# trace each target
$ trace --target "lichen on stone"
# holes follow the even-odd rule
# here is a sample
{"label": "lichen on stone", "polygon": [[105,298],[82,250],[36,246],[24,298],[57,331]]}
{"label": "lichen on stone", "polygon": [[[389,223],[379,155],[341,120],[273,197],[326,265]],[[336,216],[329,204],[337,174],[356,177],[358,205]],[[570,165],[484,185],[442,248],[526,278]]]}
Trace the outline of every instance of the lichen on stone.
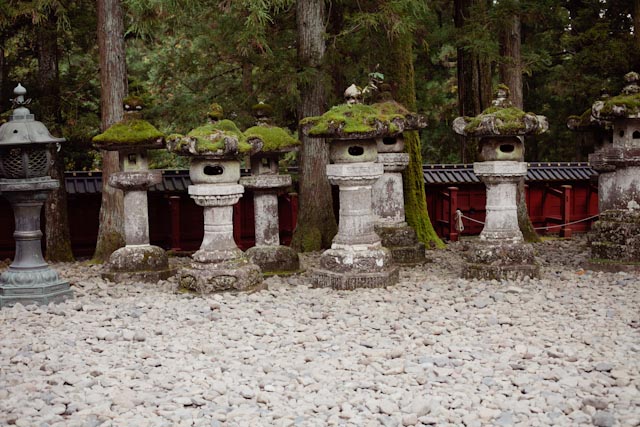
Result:
{"label": "lichen on stone", "polygon": [[258,140],[261,147],[260,151],[265,152],[280,152],[293,150],[296,146],[300,145],[300,141],[291,134],[287,129],[273,126],[255,126],[248,129],[244,132],[248,142],[254,145],[253,140]]}
{"label": "lichen on stone", "polygon": [[321,116],[307,117],[301,121],[303,134],[313,137],[324,137],[338,139],[363,139],[376,137],[397,135],[405,130],[414,129],[419,123],[421,128],[426,126],[425,120],[418,120],[421,116],[412,114],[399,104],[391,101],[370,105],[358,104],[344,104],[333,107]]}
{"label": "lichen on stone", "polygon": [[510,136],[530,134],[539,134],[545,132],[548,128],[548,123],[546,117],[537,115],[533,113],[527,113],[516,107],[491,106],[486,109],[479,115],[475,117],[459,117],[454,120],[453,128],[456,133],[467,136],[479,137],[497,135]]}
{"label": "lichen on stone", "polygon": [[167,145],[169,150],[181,155],[223,157],[228,156],[234,156],[247,153],[251,151],[252,147],[246,140],[244,135],[232,121],[228,120],[220,120],[222,121],[207,124],[192,130],[185,136],[178,134],[172,134],[167,139]]}
{"label": "lichen on stone", "polygon": [[164,136],[165,135],[148,122],[144,120],[127,118],[109,127],[105,132],[94,137],[92,141],[100,148],[120,148],[142,146],[154,146],[162,143]]}

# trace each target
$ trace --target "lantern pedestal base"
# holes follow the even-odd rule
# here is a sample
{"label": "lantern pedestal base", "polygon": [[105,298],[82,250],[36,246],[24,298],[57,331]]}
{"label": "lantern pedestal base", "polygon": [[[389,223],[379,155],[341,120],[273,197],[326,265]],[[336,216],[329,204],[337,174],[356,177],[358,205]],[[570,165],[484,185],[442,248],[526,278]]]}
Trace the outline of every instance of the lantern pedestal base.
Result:
{"label": "lantern pedestal base", "polygon": [[390,250],[394,264],[406,266],[418,265],[427,261],[425,257],[425,245],[417,240],[417,236],[414,229],[405,224],[403,225],[375,225],[375,232],[381,237],[382,245]]}
{"label": "lantern pedestal base", "polygon": [[23,270],[10,267],[9,269],[0,275],[0,307],[10,306],[19,303],[24,305],[33,304],[46,305],[52,302],[57,303],[73,297],[73,293],[70,288],[68,282],[60,279],[55,271],[47,267],[39,269],[33,269]]}
{"label": "lantern pedestal base", "polygon": [[313,269],[311,278],[313,287],[329,287],[340,290],[350,290],[358,288],[377,288],[395,285],[399,279],[398,267],[392,265],[390,251],[379,244],[371,246],[363,245],[359,247],[355,245],[344,246],[335,244],[321,255],[320,268]]}
{"label": "lantern pedestal base", "polygon": [[529,244],[517,243],[503,243],[491,241],[478,243],[471,249],[469,254],[463,267],[462,276],[467,279],[492,280],[520,280],[525,277],[536,278],[540,278],[540,267],[536,264],[533,247]]}
{"label": "lantern pedestal base", "polygon": [[621,210],[608,210],[601,213],[599,219],[593,226],[590,237],[591,251],[592,258],[586,267],[591,270],[606,271],[640,271],[640,210],[619,209]]}
{"label": "lantern pedestal base", "polygon": [[165,280],[176,273],[174,269],[169,268],[168,258],[164,250],[156,246],[148,245],[128,245],[113,252],[106,266],[107,271],[102,274],[102,277],[116,283],[128,281],[154,283],[160,280]]}
{"label": "lantern pedestal base", "polygon": [[255,246],[248,249],[245,253],[249,260],[260,267],[262,271],[265,275],[273,275],[292,274],[300,271],[299,258],[297,252],[288,246],[279,245],[275,246]]}
{"label": "lantern pedestal base", "polygon": [[246,257],[242,256],[235,259],[219,263],[203,263],[193,262],[190,267],[181,269],[178,273],[178,282],[181,289],[196,292],[202,294],[210,294],[220,292],[248,292],[260,290],[265,288],[260,268],[256,265],[250,262]]}

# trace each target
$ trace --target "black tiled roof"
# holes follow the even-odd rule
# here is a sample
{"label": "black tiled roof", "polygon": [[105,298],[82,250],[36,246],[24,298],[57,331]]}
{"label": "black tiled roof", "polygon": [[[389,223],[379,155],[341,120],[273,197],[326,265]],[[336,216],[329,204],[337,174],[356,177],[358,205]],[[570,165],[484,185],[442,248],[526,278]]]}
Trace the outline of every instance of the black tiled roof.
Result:
{"label": "black tiled roof", "polygon": [[[554,181],[578,181],[589,180],[598,173],[585,162],[537,162],[533,163],[528,163],[528,170],[526,178],[527,182]],[[474,174],[472,164],[425,164],[423,167],[423,174],[426,184],[443,185],[447,185],[471,183],[479,183],[480,181]]]}
{"label": "black tiled roof", "polygon": [[[530,182],[541,181],[578,181],[589,180],[598,174],[586,163],[549,162],[551,163],[529,163],[526,180]],[[473,164],[425,164],[422,169],[426,185],[450,185],[472,183],[479,183],[480,181],[473,172]],[[68,194],[95,194],[101,192],[102,184],[102,175],[100,171],[88,172],[76,171],[65,173],[65,183]],[[151,187],[149,191],[154,192],[186,192],[188,187],[191,183],[188,170],[162,170],[163,179],[162,183]],[[242,175],[248,175],[248,170],[242,170]]]}

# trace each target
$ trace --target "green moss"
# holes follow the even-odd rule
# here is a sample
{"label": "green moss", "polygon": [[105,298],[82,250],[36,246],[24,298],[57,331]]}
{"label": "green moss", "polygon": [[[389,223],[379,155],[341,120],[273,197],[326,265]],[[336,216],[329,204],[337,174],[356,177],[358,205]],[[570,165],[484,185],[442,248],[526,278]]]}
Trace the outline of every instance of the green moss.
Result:
{"label": "green moss", "polygon": [[493,106],[486,109],[478,116],[469,118],[464,118],[467,120],[467,124],[464,129],[466,134],[474,134],[482,122],[487,116],[491,116],[495,117],[496,130],[501,134],[515,133],[524,131],[526,127],[524,119],[527,114],[534,114],[530,113],[527,113],[515,107],[511,107],[505,108],[497,106]]}
{"label": "green moss", "polygon": [[272,114],[273,110],[272,106],[268,104],[264,103],[256,103],[258,104],[254,104],[251,108],[254,114],[260,116],[269,116]]}
{"label": "green moss", "polygon": [[[602,109],[600,111],[600,115],[607,116],[622,116],[626,117],[640,114],[640,92],[635,94],[625,95],[620,95],[604,100]],[[615,111],[620,109],[623,108],[624,110],[623,114],[621,115]]]}
{"label": "green moss", "polygon": [[185,136],[174,134],[170,135],[167,139],[172,151],[185,154],[193,146],[196,152],[200,154],[223,154],[226,145],[232,139],[238,140],[238,153],[247,153],[253,148],[246,140],[244,135],[232,121],[228,120],[221,120],[221,121],[204,125],[192,130]]}
{"label": "green moss", "polygon": [[[335,106],[321,116],[304,118],[301,122],[303,126],[307,125],[311,126],[308,131],[309,136],[318,136],[337,134],[345,135],[354,134],[369,134],[386,133],[396,133],[400,131],[397,125],[392,123],[393,120],[404,120],[404,114],[397,109],[398,103],[388,102],[387,103],[370,105],[356,104],[352,105],[346,104]],[[379,105],[383,105],[382,110]]]}
{"label": "green moss", "polygon": [[299,145],[300,141],[293,137],[290,132],[286,129],[278,127],[264,126],[255,126],[246,130],[244,134],[248,140],[255,138],[259,139],[263,145],[261,151],[265,152],[274,151],[279,151]]}
{"label": "green moss", "polygon": [[111,126],[104,132],[94,137],[92,141],[98,145],[119,145],[123,146],[136,145],[145,145],[150,144],[165,136],[146,120],[134,119],[126,119]]}

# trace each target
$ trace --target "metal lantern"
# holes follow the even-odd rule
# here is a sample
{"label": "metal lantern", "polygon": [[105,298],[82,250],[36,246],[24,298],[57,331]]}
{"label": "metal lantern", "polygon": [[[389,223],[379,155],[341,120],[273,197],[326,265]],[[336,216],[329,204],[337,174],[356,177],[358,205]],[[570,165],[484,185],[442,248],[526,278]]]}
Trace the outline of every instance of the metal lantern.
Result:
{"label": "metal lantern", "polygon": [[35,120],[33,114],[24,106],[30,104],[30,99],[25,100],[26,89],[19,84],[14,90],[16,97],[13,101],[15,107],[11,120],[0,127],[0,178],[13,179],[37,178],[47,176],[52,161],[49,146],[65,141],[65,139],[53,137],[43,123]]}
{"label": "metal lantern", "polygon": [[16,247],[14,260],[9,268],[0,275],[0,307],[11,305],[19,302],[25,304],[46,304],[63,300],[73,296],[68,282],[60,279],[57,273],[49,267],[42,255],[41,243],[40,216],[42,207],[50,192],[58,188],[60,183],[47,175],[51,164],[50,146],[64,141],[64,139],[53,137],[42,123],[34,120],[34,115],[25,107],[31,100],[25,100],[26,89],[19,84],[14,91],[15,97],[13,103],[15,108],[9,122],[0,126],[0,193],[9,200],[14,211]]}

